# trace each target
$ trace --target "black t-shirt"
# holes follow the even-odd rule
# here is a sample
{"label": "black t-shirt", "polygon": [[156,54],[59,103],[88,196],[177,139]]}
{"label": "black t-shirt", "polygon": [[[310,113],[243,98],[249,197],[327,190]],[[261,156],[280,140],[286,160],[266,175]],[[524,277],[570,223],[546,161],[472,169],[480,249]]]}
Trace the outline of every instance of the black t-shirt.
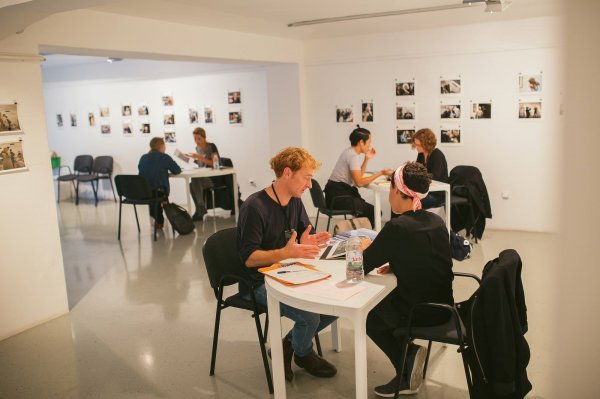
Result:
{"label": "black t-shirt", "polygon": [[[383,307],[384,317],[391,326],[401,325],[400,319],[407,317],[412,306],[421,302],[433,302],[453,304],[452,282],[453,280],[451,252],[448,231],[443,220],[437,215],[427,211],[421,210],[414,212],[406,212],[386,224],[369,247],[364,252],[365,274],[388,262],[397,280],[397,286],[390,294],[388,305]],[[430,311],[425,319],[415,320],[421,324],[437,324],[439,313]]]}
{"label": "black t-shirt", "polygon": [[[426,167],[429,174],[431,174],[433,180],[441,181],[447,184],[449,180],[447,162],[443,152],[436,147],[431,153],[426,161],[423,153],[418,154],[416,162],[420,163]],[[440,202],[445,201],[445,194],[442,192],[434,192],[429,194],[431,196],[435,198]]]}
{"label": "black t-shirt", "polygon": [[241,206],[237,230],[238,253],[245,273],[255,280],[264,280],[264,276],[254,268],[248,268],[244,265],[252,253],[257,250],[271,250],[283,248],[286,244],[285,231],[291,229],[296,230],[298,240],[310,222],[301,199],[292,197],[286,206],[282,207],[263,190],[249,196]]}

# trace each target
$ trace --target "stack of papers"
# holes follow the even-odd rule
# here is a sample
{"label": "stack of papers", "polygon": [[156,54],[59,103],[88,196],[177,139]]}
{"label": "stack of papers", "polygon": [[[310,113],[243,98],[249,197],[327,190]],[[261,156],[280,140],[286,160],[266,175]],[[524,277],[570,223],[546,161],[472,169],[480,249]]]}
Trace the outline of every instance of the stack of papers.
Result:
{"label": "stack of papers", "polygon": [[345,232],[339,233],[337,235],[346,238],[348,238],[356,236],[361,236],[366,237],[373,241],[377,235],[377,231],[369,229],[364,228],[360,228],[360,229],[353,230]]}
{"label": "stack of papers", "polygon": [[175,149],[174,154],[176,157],[183,161],[187,163],[189,162],[191,158],[183,153],[178,149]]}
{"label": "stack of papers", "polygon": [[312,266],[298,262],[294,262],[287,264],[277,264],[267,267],[258,269],[259,272],[286,285],[300,285],[322,280],[331,276],[331,275],[318,270]]}

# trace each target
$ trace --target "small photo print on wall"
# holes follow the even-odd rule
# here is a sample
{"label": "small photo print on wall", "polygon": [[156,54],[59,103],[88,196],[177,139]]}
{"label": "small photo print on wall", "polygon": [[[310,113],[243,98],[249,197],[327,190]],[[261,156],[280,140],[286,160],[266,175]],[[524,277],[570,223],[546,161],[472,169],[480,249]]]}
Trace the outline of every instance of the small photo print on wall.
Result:
{"label": "small photo print on wall", "polygon": [[460,144],[461,142],[461,132],[460,128],[458,129],[442,129],[441,132],[441,143],[450,144]]}
{"label": "small photo print on wall", "polygon": [[229,124],[234,125],[240,125],[243,123],[242,116],[242,111],[240,110],[236,111],[230,111],[229,114]]}
{"label": "small photo print on wall", "polygon": [[132,136],[133,134],[131,120],[123,120],[123,126],[122,124],[123,131],[123,135],[126,136]]}
{"label": "small photo print on wall", "polygon": [[214,111],[212,106],[205,106],[203,110],[204,118],[204,123],[207,124],[213,124],[214,122]]}
{"label": "small photo print on wall", "polygon": [[165,110],[163,114],[163,124],[166,125],[173,125],[175,124],[174,111],[172,110]]}
{"label": "small photo print on wall", "polygon": [[470,115],[470,119],[491,119],[492,105],[491,101],[486,103],[471,103]]}
{"label": "small photo print on wall", "polygon": [[131,109],[131,105],[127,104],[126,105],[122,105],[121,110],[121,115],[125,117],[128,117],[132,115]]}
{"label": "small photo print on wall", "polygon": [[101,118],[108,118],[110,115],[109,107],[107,106],[102,106],[100,107],[100,111],[99,113]]}
{"label": "small photo print on wall", "polygon": [[10,103],[6,104],[0,104],[0,134],[18,134],[23,133],[22,129],[21,129],[18,116],[17,105],[16,103]]}
{"label": "small photo print on wall", "polygon": [[165,106],[173,106],[174,104],[174,98],[172,94],[170,93],[165,93],[162,97],[162,105]]}
{"label": "small photo print on wall", "polygon": [[519,119],[529,119],[533,118],[538,119],[542,117],[542,101],[529,102],[519,101]]}
{"label": "small photo print on wall", "polygon": [[462,88],[462,83],[461,79],[443,79],[443,77],[440,81],[440,93],[443,94],[461,94]]}
{"label": "small photo print on wall", "polygon": [[241,104],[241,91],[237,90],[238,91],[229,91],[228,94],[228,104]]}
{"label": "small photo print on wall", "polygon": [[147,105],[145,104],[139,104],[138,107],[138,115],[141,116],[148,116],[149,114],[149,109]]}
{"label": "small photo print on wall", "polygon": [[174,129],[166,128],[165,127],[164,134],[164,138],[166,143],[168,144],[172,144],[176,143],[176,134]]}
{"label": "small photo print on wall", "polygon": [[93,112],[88,112],[88,122],[90,127],[94,127],[96,123],[95,120],[95,116]]}
{"label": "small photo print on wall", "polygon": [[396,96],[413,96],[415,93],[415,83],[414,81],[410,82],[400,82],[396,81],[395,86],[395,90]]}
{"label": "small photo print on wall", "polygon": [[150,123],[142,123],[140,126],[140,132],[143,134],[151,134]]}
{"label": "small photo print on wall", "polygon": [[412,142],[412,138],[415,132],[415,129],[398,129],[397,127],[396,131],[397,139],[397,144],[411,144]]}
{"label": "small photo print on wall", "polygon": [[396,120],[415,120],[416,118],[416,107],[415,103],[410,105],[396,105]]}
{"label": "small photo print on wall", "polygon": [[64,126],[63,118],[62,114],[56,114],[56,119],[57,125],[60,129],[61,128]]}
{"label": "small photo print on wall", "polygon": [[190,107],[188,111],[189,111],[189,123],[192,124],[197,124],[199,123],[198,114],[198,109],[195,107]]}
{"label": "small photo print on wall", "polygon": [[374,109],[373,102],[363,102],[362,105],[362,122],[373,122],[374,120]]}
{"label": "small photo print on wall", "polygon": [[0,174],[16,171],[23,170],[27,170],[25,162],[21,139],[16,141],[0,142]]}
{"label": "small photo print on wall", "polygon": [[519,74],[518,83],[519,89],[519,93],[523,94],[532,93],[542,93],[542,73],[538,74]]}
{"label": "small photo print on wall", "polygon": [[354,122],[353,106],[349,106],[347,107],[336,107],[336,120],[338,123],[353,122]]}
{"label": "small photo print on wall", "polygon": [[440,107],[440,118],[443,119],[460,119],[461,117],[461,105],[459,104],[442,104]]}
{"label": "small photo print on wall", "polygon": [[108,124],[102,124],[101,127],[101,132],[103,135],[107,135],[111,134],[111,126]]}
{"label": "small photo print on wall", "polygon": [[70,123],[71,127],[77,127],[77,115],[74,113],[70,113]]}

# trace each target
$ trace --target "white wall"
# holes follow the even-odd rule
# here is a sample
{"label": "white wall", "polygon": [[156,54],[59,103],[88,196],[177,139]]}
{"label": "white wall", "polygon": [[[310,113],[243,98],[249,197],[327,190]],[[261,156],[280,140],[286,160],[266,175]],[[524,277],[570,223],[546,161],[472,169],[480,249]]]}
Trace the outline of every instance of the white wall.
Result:
{"label": "white wall", "polygon": [[20,136],[0,136],[0,141],[9,141],[19,137],[23,139],[24,157],[29,170],[24,172],[0,175],[0,213],[3,226],[0,230],[0,247],[2,251],[0,258],[0,280],[2,284],[0,291],[0,340],[38,324],[68,312],[64,274],[56,211],[53,195],[52,182],[43,106],[41,74],[38,62],[13,62],[0,60],[0,74],[3,78],[0,100],[18,100],[20,125],[26,133]]}
{"label": "white wall", "polygon": [[[306,62],[309,147],[323,164],[317,180],[325,183],[342,149],[349,145],[348,136],[355,125],[335,123],[335,106],[354,105],[355,121],[360,122],[361,99],[374,101],[375,122],[360,124],[372,130],[374,146],[379,153],[369,164],[369,170],[398,166],[403,161],[416,159],[416,154],[409,146],[396,144],[395,127],[429,127],[439,134],[441,124],[452,127],[453,123],[440,123],[439,108],[442,97],[439,93],[439,77],[461,75],[463,82],[463,95],[451,97],[460,99],[463,106],[463,116],[460,122],[463,144],[455,147],[439,144],[451,168],[457,165],[476,165],[482,172],[491,199],[493,216],[487,226],[505,229],[551,231],[557,228],[555,183],[558,166],[557,161],[562,136],[560,110],[562,83],[560,76],[561,58],[560,41],[552,32],[560,32],[558,20],[548,18],[496,24],[453,27],[423,31],[312,41],[306,44]],[[543,70],[543,118],[539,120],[521,120],[517,119],[518,101],[517,77],[519,73],[535,73]],[[492,99],[492,120],[469,120],[466,111],[470,100],[483,101]],[[401,123],[395,121],[395,104],[405,100],[417,102],[417,123]],[[414,99],[395,97],[393,81],[416,78],[416,93]],[[509,200],[501,200],[501,192],[507,190],[512,194]],[[384,217],[390,213],[384,208]],[[365,198],[370,194],[363,190]]]}
{"label": "white wall", "polygon": [[[195,146],[192,133],[194,127],[201,126],[206,129],[208,140],[216,144],[222,156],[232,159],[237,170],[240,189],[244,197],[256,190],[248,182],[252,178],[260,188],[271,182],[267,162],[271,149],[263,144],[269,142],[269,116],[267,102],[266,74],[263,67],[253,67],[243,71],[231,71],[226,73],[179,77],[170,77],[172,63],[162,68],[164,79],[132,80],[126,78],[122,80],[118,70],[111,76],[103,74],[106,79],[65,81],[59,77],[78,76],[76,70],[87,67],[53,68],[47,73],[52,81],[44,84],[44,91],[50,148],[63,158],[63,164],[72,165],[77,154],[112,155],[115,161],[115,173],[136,174],[139,157],[148,150],[150,137],[163,136],[163,109],[160,96],[171,92],[174,98],[175,125],[177,144],[167,144],[167,152],[172,154],[176,147],[184,152],[193,151]],[[138,132],[142,117],[137,116],[137,105],[146,102],[150,111],[151,134],[147,135]],[[110,124],[113,130],[109,136],[100,133],[99,107],[104,104],[110,106]],[[129,103],[132,107],[133,136],[122,135],[123,118],[120,107]],[[140,71],[151,70],[153,75],[160,74],[162,61],[135,61]],[[186,203],[185,193],[182,181],[172,181],[172,201]],[[202,113],[203,105],[210,105],[215,109],[215,124],[203,124]],[[230,106],[227,101],[227,90],[242,90],[242,104]],[[243,126],[228,124],[228,111],[242,109]],[[190,106],[198,108],[201,124],[189,124],[188,110]],[[95,112],[96,126],[90,128],[87,117],[88,112]],[[78,127],[70,127],[69,113],[75,113],[78,118]],[[57,127],[56,113],[62,113],[65,124],[62,128]]]}

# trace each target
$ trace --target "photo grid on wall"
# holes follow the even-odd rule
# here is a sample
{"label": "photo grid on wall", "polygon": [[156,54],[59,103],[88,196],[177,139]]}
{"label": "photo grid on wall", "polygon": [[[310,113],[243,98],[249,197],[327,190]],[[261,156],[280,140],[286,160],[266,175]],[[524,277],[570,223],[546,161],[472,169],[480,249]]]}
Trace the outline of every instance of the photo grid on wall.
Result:
{"label": "photo grid on wall", "polygon": [[0,175],[14,172],[27,171],[28,167],[26,166],[23,148],[23,138],[9,137],[12,136],[24,134],[18,114],[18,104],[16,100],[10,101],[0,101]]}
{"label": "photo grid on wall", "polygon": [[163,116],[163,136],[166,144],[175,144],[177,141],[175,123],[176,123],[175,118],[174,105],[175,105],[173,93],[169,92],[163,94],[161,98],[163,108],[162,112]]}
{"label": "photo grid on wall", "polygon": [[462,139],[460,122],[463,116],[464,108],[460,97],[464,91],[462,75],[456,75],[440,76],[439,86],[440,100],[440,104],[438,114],[441,122],[440,133],[438,140],[442,145],[458,145],[462,143]]}
{"label": "photo grid on wall", "polygon": [[542,119],[542,100],[541,96],[543,85],[543,72],[527,74],[520,73],[518,77],[519,102],[518,103],[518,119]]}

